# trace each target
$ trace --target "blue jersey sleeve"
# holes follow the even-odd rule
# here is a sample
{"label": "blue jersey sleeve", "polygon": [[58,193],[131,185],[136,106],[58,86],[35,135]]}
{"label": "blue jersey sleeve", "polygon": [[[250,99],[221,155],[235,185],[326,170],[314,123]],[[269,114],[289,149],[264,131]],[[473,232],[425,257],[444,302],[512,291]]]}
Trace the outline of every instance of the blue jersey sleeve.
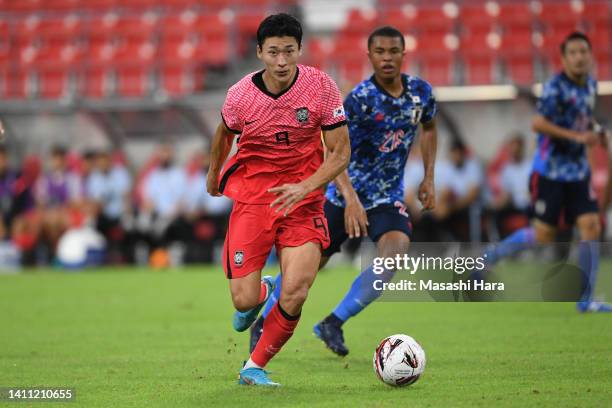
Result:
{"label": "blue jersey sleeve", "polygon": [[358,99],[358,98],[354,92],[351,92],[346,98],[344,102],[344,106],[346,118],[348,122],[349,133],[352,143],[360,136],[359,126],[361,119],[361,104]]}
{"label": "blue jersey sleeve", "polygon": [[553,121],[556,115],[559,103],[559,98],[560,92],[559,88],[554,81],[549,81],[551,82],[546,83],[543,89],[542,94],[537,104],[537,112],[549,120]]}
{"label": "blue jersey sleeve", "polygon": [[431,85],[423,81],[423,87],[424,95],[426,102],[424,106],[423,113],[421,117],[420,123],[427,123],[433,120],[437,112],[437,104],[433,92]]}

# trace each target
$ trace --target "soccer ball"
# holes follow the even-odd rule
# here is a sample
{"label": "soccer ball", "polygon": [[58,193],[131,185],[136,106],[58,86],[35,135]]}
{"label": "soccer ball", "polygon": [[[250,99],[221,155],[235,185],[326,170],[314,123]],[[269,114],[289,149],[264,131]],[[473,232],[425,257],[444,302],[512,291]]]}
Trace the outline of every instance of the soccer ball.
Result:
{"label": "soccer ball", "polygon": [[395,334],[382,340],[376,349],[373,358],[373,367],[376,374],[383,382],[392,386],[406,386],[412,384],[417,381],[424,371],[426,363],[425,353],[421,346],[410,336],[403,334]]}

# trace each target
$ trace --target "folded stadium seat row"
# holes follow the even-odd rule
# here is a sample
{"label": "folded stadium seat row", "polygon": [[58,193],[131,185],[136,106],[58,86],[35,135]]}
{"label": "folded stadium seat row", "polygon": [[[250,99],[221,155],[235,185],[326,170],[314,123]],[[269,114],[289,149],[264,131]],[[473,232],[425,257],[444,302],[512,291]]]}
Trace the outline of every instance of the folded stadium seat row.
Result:
{"label": "folded stadium seat row", "polygon": [[[587,2],[573,1],[558,1],[442,2],[438,4],[424,3],[419,6],[391,0],[379,1],[377,9],[355,9],[348,13],[346,25],[338,31],[336,41],[350,48],[350,42],[356,43],[375,28],[384,24],[392,25],[416,40],[417,47],[411,51],[409,57],[418,60],[419,72],[433,83],[439,85],[458,83],[474,84],[504,82],[511,82],[528,85],[560,68],[559,44],[568,33],[576,29],[585,30],[593,39],[599,78],[610,78],[610,10],[608,1],[591,0]],[[353,77],[360,71],[353,55],[345,59],[341,55],[338,64],[342,71],[349,71]],[[320,49],[315,49],[313,60],[321,60],[323,56]]]}
{"label": "folded stadium seat row", "polygon": [[295,5],[296,0],[0,0],[0,13],[24,13],[37,12],[54,13],[77,12],[105,12],[113,10],[132,10],[136,11],[149,10],[168,10],[188,8],[210,10],[220,10],[226,8],[258,10],[266,8],[273,9],[280,7],[287,7]]}

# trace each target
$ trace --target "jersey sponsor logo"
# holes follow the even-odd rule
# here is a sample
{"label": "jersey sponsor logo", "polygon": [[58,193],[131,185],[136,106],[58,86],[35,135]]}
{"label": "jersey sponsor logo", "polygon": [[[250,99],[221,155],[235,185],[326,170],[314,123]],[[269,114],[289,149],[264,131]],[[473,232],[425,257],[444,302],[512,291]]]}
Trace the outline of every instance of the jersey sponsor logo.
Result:
{"label": "jersey sponsor logo", "polygon": [[341,105],[333,110],[333,115],[332,113],[333,118],[337,118],[345,115],[344,107]]}
{"label": "jersey sponsor logo", "polygon": [[388,131],[385,135],[384,142],[380,145],[379,150],[380,152],[387,153],[391,152],[401,145],[403,142],[405,134],[403,130],[401,129],[395,131]]}
{"label": "jersey sponsor logo", "polygon": [[296,119],[301,123],[305,123],[308,121],[309,117],[309,112],[307,108],[306,107],[296,108]]}
{"label": "jersey sponsor logo", "polygon": [[237,266],[242,266],[242,265],[244,261],[244,252],[241,250],[237,250],[234,254],[234,264]]}

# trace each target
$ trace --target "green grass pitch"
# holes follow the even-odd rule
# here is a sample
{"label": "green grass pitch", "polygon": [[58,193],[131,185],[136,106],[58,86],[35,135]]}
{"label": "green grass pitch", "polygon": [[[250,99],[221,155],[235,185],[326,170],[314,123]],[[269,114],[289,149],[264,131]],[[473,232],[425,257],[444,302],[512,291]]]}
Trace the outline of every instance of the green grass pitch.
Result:
{"label": "green grass pitch", "polygon": [[[220,268],[203,267],[174,271],[156,272],[140,269],[108,269],[83,273],[39,272],[0,277],[0,387],[68,386],[76,388],[76,402],[53,403],[49,406],[86,407],[198,407],[221,406],[265,407],[296,406],[365,407],[597,407],[612,406],[612,315],[578,315],[572,303],[401,303],[377,302],[344,326],[350,353],[344,360],[331,354],[312,334],[312,325],[331,310],[350,284],[356,272],[339,267],[319,273],[294,337],[268,367],[274,379],[282,383],[280,390],[237,386],[237,371],[247,355],[247,333],[234,333],[231,327],[232,308],[226,281]],[[394,389],[379,382],[372,369],[372,352],[382,337],[397,333],[412,334],[424,347],[428,360],[424,376],[412,387]],[[1,406],[41,406],[34,404],[4,402]]]}

